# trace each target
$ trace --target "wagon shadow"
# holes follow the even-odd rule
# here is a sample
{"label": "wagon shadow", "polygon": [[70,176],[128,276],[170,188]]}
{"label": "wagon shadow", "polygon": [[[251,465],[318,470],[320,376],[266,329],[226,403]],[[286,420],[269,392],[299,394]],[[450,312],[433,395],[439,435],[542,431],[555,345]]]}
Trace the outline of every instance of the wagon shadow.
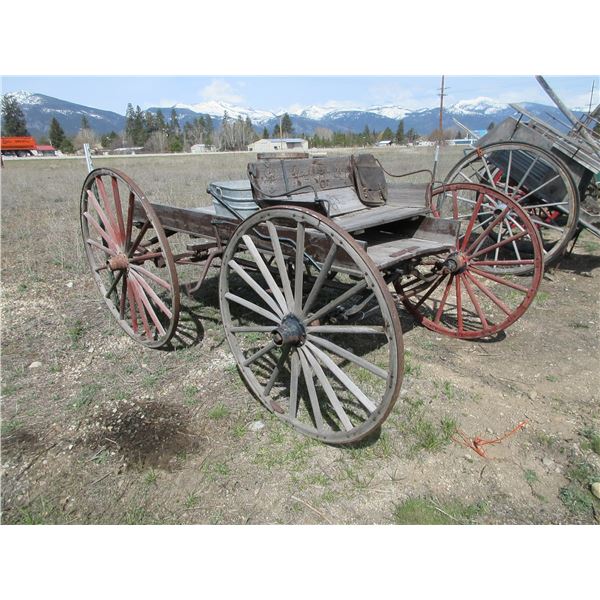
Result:
{"label": "wagon shadow", "polygon": [[588,254],[569,253],[563,257],[557,267],[558,270],[567,272],[571,272],[578,275],[582,275],[584,273],[588,273],[597,268],[600,267],[600,256]]}

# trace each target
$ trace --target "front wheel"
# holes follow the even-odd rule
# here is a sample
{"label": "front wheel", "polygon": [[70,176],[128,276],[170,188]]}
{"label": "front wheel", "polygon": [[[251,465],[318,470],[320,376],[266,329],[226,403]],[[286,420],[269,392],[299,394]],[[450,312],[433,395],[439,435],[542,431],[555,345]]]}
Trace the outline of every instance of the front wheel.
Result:
{"label": "front wheel", "polygon": [[259,211],[241,223],[230,240],[223,255],[219,296],[224,328],[229,345],[245,382],[267,409],[305,435],[333,444],[356,442],[378,428],[390,412],[399,394],[403,372],[403,348],[401,327],[394,301],[378,269],[354,239],[329,219],[310,210],[287,207],[278,207]]}

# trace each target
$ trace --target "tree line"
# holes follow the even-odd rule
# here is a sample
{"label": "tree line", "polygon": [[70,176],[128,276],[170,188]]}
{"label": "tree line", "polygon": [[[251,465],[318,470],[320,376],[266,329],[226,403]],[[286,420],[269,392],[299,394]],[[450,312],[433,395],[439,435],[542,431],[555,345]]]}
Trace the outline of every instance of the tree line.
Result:
{"label": "tree line", "polygon": [[[260,137],[250,118],[241,116],[233,117],[226,112],[216,126],[210,115],[203,115],[187,121],[182,127],[177,112],[173,107],[167,120],[160,108],[155,112],[142,110],[139,105],[135,107],[129,102],[126,110],[124,131],[120,133],[114,131],[101,136],[93,131],[86,116],[82,116],[80,127],[76,135],[68,137],[57,118],[52,118],[47,136],[40,137],[39,144],[48,143],[65,153],[73,153],[87,143],[93,148],[113,150],[119,147],[131,147],[154,153],[175,152],[188,152],[195,144],[203,144],[209,149],[232,151],[246,150],[248,146]],[[334,131],[324,127],[317,127],[312,135],[300,134],[303,139],[307,139],[310,147],[318,148],[335,147],[366,147],[385,141],[400,145],[414,142],[420,137],[412,127],[405,132],[404,120],[400,119],[395,133],[388,126],[381,132],[373,131],[367,125],[361,133]],[[17,100],[10,93],[2,97],[2,131],[4,136],[21,136],[28,135],[25,116]],[[289,137],[296,134],[289,113],[284,113],[278,120],[270,133],[265,125],[261,138]],[[442,133],[435,131],[428,137],[432,140],[458,138],[462,137],[459,131],[445,129]]]}

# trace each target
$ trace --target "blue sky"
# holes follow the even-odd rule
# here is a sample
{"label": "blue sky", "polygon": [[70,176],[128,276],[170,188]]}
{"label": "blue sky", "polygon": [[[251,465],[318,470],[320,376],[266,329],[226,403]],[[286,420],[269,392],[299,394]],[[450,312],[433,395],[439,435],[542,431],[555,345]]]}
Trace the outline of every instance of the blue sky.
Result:
{"label": "blue sky", "polygon": [[[441,77],[428,76],[384,77],[263,77],[221,77],[217,76],[205,77],[37,77],[2,77],[2,93],[20,90],[44,94],[81,104],[124,114],[127,103],[139,104],[143,109],[152,106],[170,106],[178,102],[192,104],[212,100],[222,100],[238,105],[274,111],[288,110],[296,106],[323,105],[330,103],[363,107],[385,104],[394,104],[409,109],[436,106],[440,100],[437,95]],[[529,101],[552,104],[533,76],[471,76],[446,76],[447,104],[483,96],[502,102]],[[545,76],[551,85],[566,103],[572,107],[588,106],[592,83],[595,79],[594,105],[600,102],[598,76]]]}

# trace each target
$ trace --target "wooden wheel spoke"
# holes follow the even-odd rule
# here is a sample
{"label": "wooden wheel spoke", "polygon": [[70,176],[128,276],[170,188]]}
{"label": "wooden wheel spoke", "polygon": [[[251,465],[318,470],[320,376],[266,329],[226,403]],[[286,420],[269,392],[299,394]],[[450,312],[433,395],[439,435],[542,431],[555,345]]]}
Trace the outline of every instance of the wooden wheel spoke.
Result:
{"label": "wooden wheel spoke", "polygon": [[323,370],[315,358],[309,350],[303,347],[300,351],[306,358],[316,375],[331,404],[343,427],[346,431],[350,431],[354,427],[340,402]]}
{"label": "wooden wheel spoke", "polygon": [[128,295],[128,279],[126,276],[122,281],[122,287],[120,300],[119,311],[120,318],[122,321],[125,317],[126,302]]}
{"label": "wooden wheel spoke", "polygon": [[163,301],[156,293],[152,288],[145,280],[142,276],[136,273],[134,269],[130,270],[130,275],[136,279],[136,280],[142,287],[150,297],[152,300],[169,319],[173,317],[171,310],[167,307]]}
{"label": "wooden wheel spoke", "polygon": [[322,351],[309,341],[305,345],[318,359],[360,402],[369,412],[373,412],[376,408],[376,406],[345,372],[335,364],[335,362]]}
{"label": "wooden wheel spoke", "polygon": [[510,210],[510,207],[507,206],[504,210],[493,219],[491,224],[483,231],[479,235],[474,242],[473,241],[466,250],[467,254],[472,253],[473,249],[477,247],[479,243],[487,237],[497,224],[503,220]]}
{"label": "wooden wheel spoke", "polygon": [[448,282],[444,291],[438,307],[434,319],[434,323],[439,323],[443,312],[443,309],[446,303],[449,293],[451,290],[454,278],[454,274],[451,274]]}
{"label": "wooden wheel spoke", "polygon": [[156,275],[141,265],[135,264],[130,263],[130,268],[138,273],[147,277],[168,291],[172,291],[172,286],[168,282],[161,278]]}
{"label": "wooden wheel spoke", "polygon": [[461,275],[455,276],[456,296],[457,325],[459,335],[464,331],[462,305],[461,279]]}
{"label": "wooden wheel spoke", "polygon": [[103,181],[100,176],[96,176],[96,185],[100,195],[104,209],[106,215],[110,223],[111,228],[116,240],[121,244],[125,241],[123,239],[117,223],[113,214]]}
{"label": "wooden wheel spoke", "polygon": [[337,254],[337,246],[333,243],[330,248],[317,278],[308,296],[304,307],[302,311],[303,316],[307,315],[319,293],[325,281]]}
{"label": "wooden wheel spoke", "polygon": [[291,357],[290,380],[290,393],[288,411],[288,418],[295,419],[297,414],[298,400],[298,386],[300,371],[300,361],[298,352],[294,352]]}
{"label": "wooden wheel spoke", "polygon": [[489,325],[483,312],[479,302],[476,297],[468,278],[464,276],[463,280],[464,286],[481,322],[483,328],[488,328]]}
{"label": "wooden wheel spoke", "polygon": [[466,271],[466,277],[472,282],[493,302],[507,315],[510,316],[512,312],[511,309],[490,290],[481,282],[480,282],[470,273]]}
{"label": "wooden wheel spoke", "polygon": [[371,326],[349,325],[311,325],[307,327],[307,333],[339,333],[362,334],[379,334],[377,335],[385,334],[385,329],[381,326]]}
{"label": "wooden wheel spoke", "polygon": [[467,244],[474,226],[476,220],[484,198],[483,194],[479,193],[473,211],[472,215],[468,223],[462,242],[461,246],[461,250],[465,250]]}
{"label": "wooden wheel spoke", "polygon": [[130,280],[130,288],[132,289],[134,300],[142,322],[144,330],[148,339],[153,339],[153,335],[150,328],[148,320],[146,311],[142,300],[140,294],[139,286],[136,285],[134,280]]}
{"label": "wooden wheel spoke", "polygon": [[124,244],[126,239],[126,232],[124,223],[123,219],[122,206],[120,196],[118,181],[116,177],[112,175],[111,180],[113,196],[119,229],[121,236],[121,243]]}
{"label": "wooden wheel spoke", "polygon": [[111,256],[116,256],[117,252],[111,248],[103,245],[99,243],[94,240],[88,238],[88,239],[85,240],[86,243],[102,251]]}
{"label": "wooden wheel spoke", "polygon": [[356,355],[332,342],[318,336],[309,334],[306,338],[314,344],[316,344],[332,352],[345,359],[350,361],[367,370],[386,381],[388,375],[387,371],[378,367],[365,359]]}
{"label": "wooden wheel spoke", "polygon": [[242,238],[245,244],[255,261],[261,273],[273,295],[280,306],[281,310],[285,315],[288,311],[286,301],[260,253],[256,247],[252,239],[249,235],[244,235]]}
{"label": "wooden wheel spoke", "polygon": [[276,346],[275,342],[270,341],[245,360],[242,363],[245,368],[253,363],[259,358],[270,351],[274,349]]}
{"label": "wooden wheel spoke", "polygon": [[133,217],[135,202],[135,196],[132,190],[128,198],[128,205],[126,226],[125,233],[125,240],[126,242],[125,251],[129,252],[131,245],[131,238],[133,226]]}
{"label": "wooden wheel spoke", "polygon": [[108,247],[116,253],[118,252],[118,247],[114,241],[109,235],[97,222],[90,213],[86,211],[83,214],[86,219],[108,245]]}
{"label": "wooden wheel spoke", "polygon": [[305,357],[303,352],[299,352],[298,354],[300,361],[305,382],[308,391],[310,403],[312,409],[312,413],[316,428],[319,432],[324,429],[324,424],[322,415],[314,382],[313,372]]}
{"label": "wooden wheel spoke", "polygon": [[233,258],[228,264],[255,292],[271,309],[274,313],[280,317],[284,316],[283,312],[280,307],[273,298],[268,295],[258,284]]}
{"label": "wooden wheel spoke", "polygon": [[282,348],[280,357],[277,362],[263,391],[263,397],[266,398],[270,395],[271,390],[290,352],[291,348],[290,346],[286,346]]}
{"label": "wooden wheel spoke", "polygon": [[[521,231],[513,235],[491,245],[476,251],[475,253],[471,254],[469,258],[472,260],[483,254],[488,254],[492,251],[507,245],[518,240],[527,235],[527,231]],[[494,260],[498,260],[496,253]]]}
{"label": "wooden wheel spoke", "polygon": [[144,236],[150,227],[151,225],[150,221],[146,220],[139,232],[134,242],[130,246],[127,254],[128,258],[133,258],[135,251],[141,242]]}
{"label": "wooden wheel spoke", "polygon": [[438,278],[429,288],[427,292],[420,298],[416,305],[417,308],[423,304],[440,285],[447,276],[447,274],[444,274]]}
{"label": "wooden wheel spoke", "polygon": [[294,306],[294,299],[288,274],[286,267],[285,261],[276,229],[274,225],[270,220],[267,224],[271,241],[273,247],[275,259],[282,284],[284,294],[287,305],[289,311],[292,311]]}
{"label": "wooden wheel spoke", "polygon": [[136,279],[133,279],[129,282],[133,284],[136,289],[136,292],[151,319],[160,335],[165,335],[165,330],[151,304],[143,288],[140,284]]}
{"label": "wooden wheel spoke", "polygon": [[502,285],[506,286],[524,293],[528,293],[530,289],[526,287],[506,279],[504,279],[486,271],[481,270],[471,265],[470,270],[480,276],[488,279]]}
{"label": "wooden wheel spoke", "polygon": [[304,261],[305,229],[303,223],[298,223],[297,227],[296,246],[295,264],[294,301],[294,312],[299,315],[302,311],[303,291]]}
{"label": "wooden wheel spoke", "polygon": [[271,312],[264,309],[259,306],[236,295],[229,292],[224,295],[229,300],[247,308],[252,311],[278,324],[279,324],[281,320],[278,316]]}
{"label": "wooden wheel spoke", "polygon": [[131,286],[127,286],[127,296],[130,308],[131,319],[132,329],[135,334],[138,334],[138,325],[136,305],[136,300],[135,295]]}
{"label": "wooden wheel spoke", "polygon": [[304,323],[308,325],[309,323],[322,318],[328,314],[334,309],[345,301],[366,288],[367,286],[367,281],[363,280],[354,285],[350,289],[325,305],[315,313],[305,318]]}
{"label": "wooden wheel spoke", "polygon": [[261,332],[265,333],[269,332],[269,333],[273,331],[273,326],[258,326],[253,325],[249,326],[232,326],[231,331],[235,333],[252,333]]}
{"label": "wooden wheel spoke", "polygon": [[100,205],[92,191],[88,189],[88,196],[89,200],[101,221],[104,228],[107,233],[111,238],[115,246],[119,243],[119,237],[116,232],[112,224],[107,215],[103,209]]}
{"label": "wooden wheel spoke", "polygon": [[110,298],[119,282],[123,276],[124,272],[125,271],[119,271],[117,275],[114,278],[111,285],[108,290],[105,294],[105,298]]}

